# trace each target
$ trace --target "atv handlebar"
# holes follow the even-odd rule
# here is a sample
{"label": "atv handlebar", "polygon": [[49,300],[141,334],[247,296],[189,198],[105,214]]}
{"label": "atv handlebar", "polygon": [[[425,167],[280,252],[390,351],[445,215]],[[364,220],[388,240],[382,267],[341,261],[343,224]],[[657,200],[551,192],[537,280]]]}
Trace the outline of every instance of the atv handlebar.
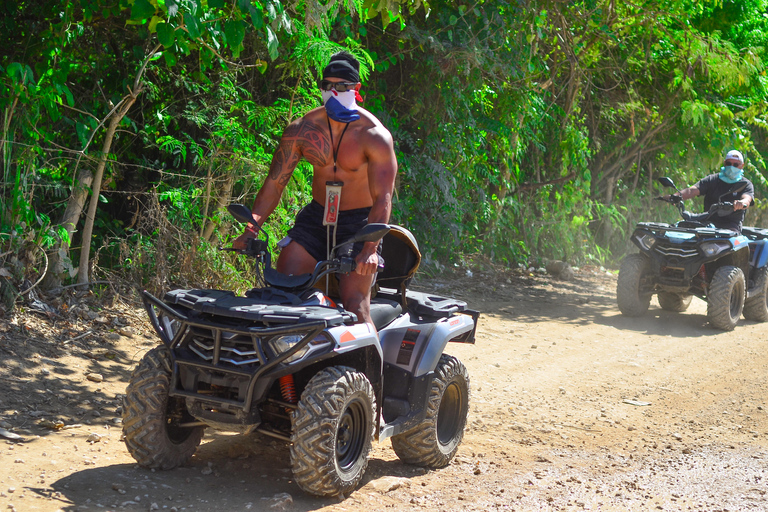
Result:
{"label": "atv handlebar", "polygon": [[[355,259],[350,256],[353,243],[380,241],[390,230],[390,226],[383,223],[373,223],[365,225],[352,238],[332,247],[329,260],[317,261],[313,272],[296,276],[282,275],[271,268],[271,258],[269,250],[268,235],[254,219],[249,209],[243,205],[237,204],[231,204],[227,208],[230,214],[238,220],[244,223],[252,224],[256,226],[255,234],[259,235],[263,233],[265,240],[258,238],[248,238],[245,242],[245,248],[220,248],[221,250],[234,252],[256,258],[257,262],[264,264],[264,277],[267,283],[283,289],[300,289],[312,287],[320,278],[330,273],[342,273],[347,274],[353,272],[357,265]],[[384,269],[384,259],[378,254],[377,272]]]}
{"label": "atv handlebar", "polygon": [[670,203],[670,204],[674,204],[676,205],[682,203],[683,201],[682,197],[674,195],[670,195],[668,196],[658,196],[654,198],[654,200],[658,200]]}

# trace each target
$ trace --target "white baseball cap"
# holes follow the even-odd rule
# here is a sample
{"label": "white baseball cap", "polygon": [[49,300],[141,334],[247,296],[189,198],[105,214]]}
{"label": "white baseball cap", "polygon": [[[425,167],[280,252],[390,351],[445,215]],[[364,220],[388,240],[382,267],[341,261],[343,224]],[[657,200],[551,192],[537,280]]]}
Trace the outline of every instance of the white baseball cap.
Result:
{"label": "white baseball cap", "polygon": [[742,164],[744,163],[744,161],[742,153],[737,150],[731,150],[726,154],[725,159],[726,160],[735,160]]}

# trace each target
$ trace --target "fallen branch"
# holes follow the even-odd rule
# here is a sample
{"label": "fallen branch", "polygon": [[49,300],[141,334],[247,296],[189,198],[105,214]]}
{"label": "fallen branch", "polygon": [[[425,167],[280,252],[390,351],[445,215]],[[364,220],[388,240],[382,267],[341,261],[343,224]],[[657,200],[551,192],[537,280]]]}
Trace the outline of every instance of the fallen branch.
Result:
{"label": "fallen branch", "polygon": [[95,331],[91,330],[68,340],[63,341],[61,345],[65,345],[71,342],[76,341],[94,333],[94,332]]}
{"label": "fallen branch", "polygon": [[598,433],[602,431],[599,430],[580,427],[573,425],[559,424],[555,424],[555,426],[561,427],[570,428],[583,431],[590,432]]}

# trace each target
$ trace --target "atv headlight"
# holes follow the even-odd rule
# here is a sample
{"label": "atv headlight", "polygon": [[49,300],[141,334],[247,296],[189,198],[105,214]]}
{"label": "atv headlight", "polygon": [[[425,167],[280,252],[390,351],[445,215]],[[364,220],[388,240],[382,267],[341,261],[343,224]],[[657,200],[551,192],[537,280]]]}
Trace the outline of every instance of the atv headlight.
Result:
{"label": "atv headlight", "polygon": [[656,242],[656,238],[652,235],[647,233],[635,237],[635,238],[642,248],[646,250],[650,250],[654,246]]}
{"label": "atv headlight", "polygon": [[[291,335],[286,335],[273,338],[269,342],[271,347],[275,354],[279,355],[284,353],[291,349],[306,336],[302,334],[293,334]],[[306,354],[309,349],[308,345],[306,345],[286,360],[286,362],[293,362],[299,360]]]}
{"label": "atv headlight", "polygon": [[702,251],[707,257],[711,257],[730,249],[731,247],[730,243],[722,241],[716,242],[710,242],[702,243],[700,247]]}

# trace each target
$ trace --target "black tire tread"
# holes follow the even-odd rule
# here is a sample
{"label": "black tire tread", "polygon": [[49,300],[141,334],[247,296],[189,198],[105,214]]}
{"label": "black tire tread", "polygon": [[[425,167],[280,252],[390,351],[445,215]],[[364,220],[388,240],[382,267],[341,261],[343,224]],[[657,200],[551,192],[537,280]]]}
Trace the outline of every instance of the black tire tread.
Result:
{"label": "black tire tread", "polygon": [[[707,315],[710,325],[715,328],[726,331],[733,330],[741,316],[744,305],[745,287],[744,275],[739,267],[728,265],[724,265],[716,270],[708,287],[707,300]],[[741,306],[737,315],[731,316],[731,297],[732,293],[741,293]]]}
{"label": "black tire tread", "polygon": [[181,443],[175,443],[167,436],[166,411],[168,403],[171,371],[169,350],[164,346],[158,346],[146,353],[132,374],[123,402],[123,431],[128,451],[140,465],[148,468],[165,470],[174,468],[183,464],[191,458],[200,443],[204,433],[204,427],[189,428],[190,433]]}
{"label": "black tire tread", "polygon": [[678,312],[683,312],[687,310],[692,300],[692,295],[688,295],[682,296],[678,294],[669,292],[659,292],[657,295],[658,301],[661,308],[667,311]]}
{"label": "black tire tread", "polygon": [[[415,428],[403,433],[393,436],[391,440],[394,451],[404,463],[412,464],[436,469],[447,466],[454,457],[463,438],[469,408],[470,390],[470,383],[468,371],[459,359],[444,353],[437,364],[428,402],[425,420]],[[464,406],[457,434],[451,442],[447,451],[442,449],[437,437],[437,422],[439,409],[445,391],[450,383],[455,381],[466,388],[466,393]]]}
{"label": "black tire tread", "polygon": [[751,297],[746,299],[743,311],[743,315],[746,319],[758,322],[764,322],[768,321],[768,267],[763,267],[755,270],[755,285],[756,293]]}
{"label": "black tire tread", "polygon": [[620,310],[623,315],[633,317],[641,316],[648,310],[650,302],[651,295],[639,295],[639,286],[640,280],[643,274],[649,271],[649,263],[647,257],[642,254],[637,253],[627,255],[622,261],[617,282],[617,303]]}
{"label": "black tire tread", "polygon": [[[374,432],[376,405],[373,389],[365,375],[349,367],[338,366],[323,369],[310,380],[303,392],[297,408],[292,415],[293,425],[292,442],[290,454],[294,480],[306,492],[320,496],[346,495],[354,489],[362,478],[368,463],[368,455],[371,448]],[[350,397],[361,392],[367,396],[370,403],[370,429],[357,466],[351,475],[342,475],[336,467],[336,452],[335,443],[338,418],[342,415]]]}

